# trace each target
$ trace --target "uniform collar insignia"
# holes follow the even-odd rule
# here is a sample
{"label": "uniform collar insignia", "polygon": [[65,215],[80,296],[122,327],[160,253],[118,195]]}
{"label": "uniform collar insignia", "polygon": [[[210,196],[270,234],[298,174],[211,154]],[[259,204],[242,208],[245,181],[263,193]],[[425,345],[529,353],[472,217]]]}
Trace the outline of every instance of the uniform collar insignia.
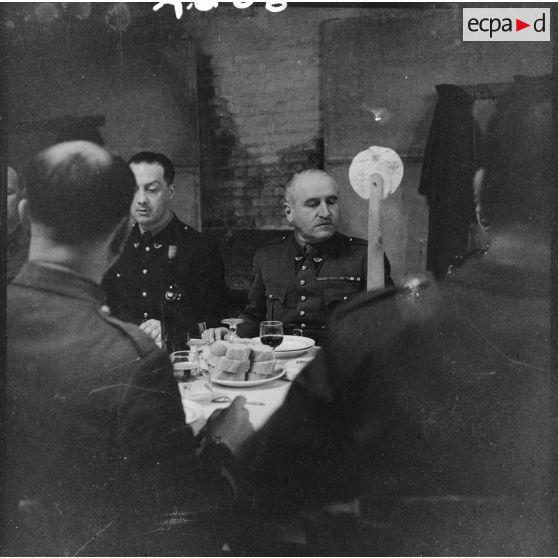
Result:
{"label": "uniform collar insignia", "polygon": [[303,256],[297,255],[299,256],[295,256],[294,258],[296,262],[298,262],[302,260],[303,258]]}
{"label": "uniform collar insignia", "polygon": [[135,249],[136,247],[136,250],[139,246],[139,242],[134,242],[133,245]]}
{"label": "uniform collar insignia", "polygon": [[159,249],[162,248],[163,244],[155,243],[154,242],[154,247],[155,249]]}

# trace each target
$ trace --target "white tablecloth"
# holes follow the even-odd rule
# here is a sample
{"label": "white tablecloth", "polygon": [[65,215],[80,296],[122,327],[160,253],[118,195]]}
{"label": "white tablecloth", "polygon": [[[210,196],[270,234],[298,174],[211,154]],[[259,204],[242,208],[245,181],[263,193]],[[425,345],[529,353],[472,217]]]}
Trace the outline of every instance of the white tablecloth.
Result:
{"label": "white tablecloth", "polygon": [[[254,405],[246,405],[246,408],[249,412],[250,421],[256,430],[262,427],[269,418],[282,404],[292,383],[283,379],[279,379],[272,382],[253,387],[228,387],[222,386],[216,383],[213,384],[213,398],[222,395],[227,395],[233,399],[238,395],[242,395],[249,401],[257,401],[265,404],[264,406]],[[196,434],[204,425],[208,418],[216,409],[228,407],[229,403],[215,403],[208,400],[195,402],[202,407],[203,417],[190,424]],[[313,348],[298,356],[297,358],[314,357],[318,349]],[[283,365],[291,359],[278,360],[279,365]]]}

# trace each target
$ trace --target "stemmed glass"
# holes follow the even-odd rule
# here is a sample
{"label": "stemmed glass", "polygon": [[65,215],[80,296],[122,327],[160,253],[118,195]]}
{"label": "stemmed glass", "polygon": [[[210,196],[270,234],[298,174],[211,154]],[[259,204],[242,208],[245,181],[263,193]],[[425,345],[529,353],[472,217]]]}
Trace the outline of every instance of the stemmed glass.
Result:
{"label": "stemmed glass", "polygon": [[229,318],[221,320],[221,323],[228,325],[231,332],[229,337],[229,341],[234,342],[237,338],[237,326],[244,321],[243,319],[239,318]]}
{"label": "stemmed glass", "polygon": [[275,350],[283,341],[283,323],[280,321],[264,321],[260,323],[260,341],[264,344],[270,346]]}

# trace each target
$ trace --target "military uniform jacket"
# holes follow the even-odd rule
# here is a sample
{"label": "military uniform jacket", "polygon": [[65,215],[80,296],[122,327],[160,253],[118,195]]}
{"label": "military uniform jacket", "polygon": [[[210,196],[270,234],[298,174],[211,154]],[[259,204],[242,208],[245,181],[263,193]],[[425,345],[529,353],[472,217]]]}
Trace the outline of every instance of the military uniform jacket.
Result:
{"label": "military uniform jacket", "polygon": [[[135,326],[114,319],[101,310],[104,294],[100,286],[85,278],[71,272],[29,263],[8,287],[7,324],[7,398],[6,411],[7,451],[5,455],[8,493],[5,500],[10,511],[4,542],[11,543],[9,555],[72,555],[112,520],[114,506],[120,506],[119,517],[139,507],[144,497],[150,506],[156,505],[154,493],[160,498],[170,486],[173,491],[184,482],[186,458],[197,447],[191,429],[186,426],[180,398],[168,356]],[[21,502],[29,502],[29,508],[21,508]]]}
{"label": "military uniform jacket", "polygon": [[[367,278],[367,242],[359,238],[349,237],[337,232],[331,238],[308,251],[296,242],[294,232],[257,250],[254,259],[253,278],[249,294],[249,301],[242,315],[246,322],[238,328],[242,336],[258,336],[259,321],[267,320],[278,320],[284,323],[285,333],[290,334],[293,329],[300,329],[303,333],[319,341],[329,315],[339,304],[349,301],[358,293],[366,290]],[[389,260],[384,256],[386,285],[392,285]]]}
{"label": "military uniform jacket", "polygon": [[117,318],[139,324],[149,319],[161,319],[162,299],[170,284],[176,284],[184,293],[182,303],[185,307],[181,313],[185,318],[184,329],[199,337],[197,323],[205,321],[208,327],[219,325],[221,319],[228,314],[228,293],[224,278],[224,264],[217,245],[209,240],[202,234],[183,223],[175,216],[162,231],[147,241],[143,240],[138,224],[134,224],[121,256],[114,266],[108,271],[103,280],[103,287],[107,294],[107,302],[112,314]]}

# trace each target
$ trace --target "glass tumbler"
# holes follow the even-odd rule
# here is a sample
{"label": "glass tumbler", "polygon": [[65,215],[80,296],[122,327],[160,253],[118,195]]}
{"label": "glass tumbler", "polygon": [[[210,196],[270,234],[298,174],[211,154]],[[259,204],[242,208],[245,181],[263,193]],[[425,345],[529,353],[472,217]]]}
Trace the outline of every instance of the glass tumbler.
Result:
{"label": "glass tumbler", "polygon": [[212,385],[210,376],[208,371],[203,369],[200,365],[200,356],[198,350],[185,350],[183,351],[177,351],[171,354],[170,357],[173,367],[173,371],[175,378],[179,384],[182,397],[191,400],[204,400],[212,398]]}

